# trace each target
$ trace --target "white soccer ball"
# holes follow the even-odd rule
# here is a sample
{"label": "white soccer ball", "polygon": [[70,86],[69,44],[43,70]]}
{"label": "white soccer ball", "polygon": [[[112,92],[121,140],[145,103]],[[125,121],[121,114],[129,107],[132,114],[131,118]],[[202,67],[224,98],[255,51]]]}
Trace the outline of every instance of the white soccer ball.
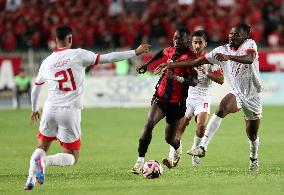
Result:
{"label": "white soccer ball", "polygon": [[142,172],[144,177],[148,179],[152,179],[159,178],[163,173],[163,169],[159,162],[155,160],[148,160],[148,161],[144,163],[143,167],[143,171]]}

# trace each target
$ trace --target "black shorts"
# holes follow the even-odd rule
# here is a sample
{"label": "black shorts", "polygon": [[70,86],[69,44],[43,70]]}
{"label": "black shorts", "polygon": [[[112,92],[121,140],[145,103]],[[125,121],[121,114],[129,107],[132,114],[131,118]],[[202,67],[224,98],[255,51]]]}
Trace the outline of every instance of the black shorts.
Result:
{"label": "black shorts", "polygon": [[172,103],[163,101],[161,98],[156,95],[154,95],[151,102],[151,105],[155,103],[156,104],[159,106],[166,117],[166,122],[170,124],[171,123],[184,117],[186,109],[186,101],[184,100],[178,103]]}

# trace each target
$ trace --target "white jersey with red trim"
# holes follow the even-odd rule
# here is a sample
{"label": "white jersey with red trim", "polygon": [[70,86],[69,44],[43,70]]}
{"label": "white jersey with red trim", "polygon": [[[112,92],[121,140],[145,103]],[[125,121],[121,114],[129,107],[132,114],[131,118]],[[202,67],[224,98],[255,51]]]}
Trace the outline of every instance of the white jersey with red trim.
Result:
{"label": "white jersey with red trim", "polygon": [[188,90],[188,98],[199,98],[201,97],[207,99],[211,99],[212,89],[212,80],[206,76],[203,72],[219,73],[222,71],[219,65],[205,64],[194,69],[196,69],[198,73],[198,81],[197,86],[194,87],[190,86]]}
{"label": "white jersey with red trim", "polygon": [[47,82],[49,91],[46,103],[51,106],[64,106],[71,107],[82,108],[82,102],[81,98],[84,90],[85,67],[90,65],[97,64],[99,60],[100,55],[87,50],[81,49],[73,49],[61,48],[53,51],[53,53],[44,60],[41,65],[36,79],[36,85],[40,85]]}
{"label": "white jersey with red trim", "polygon": [[[220,65],[223,71],[225,77],[234,93],[242,98],[248,98],[256,96],[260,93],[262,88],[259,70],[259,66],[257,46],[254,40],[248,39],[243,42],[237,50],[230,48],[229,44],[224,45],[216,48],[211,52],[206,54],[205,57],[210,63]],[[254,53],[254,59],[252,64],[245,64],[229,60],[230,61],[225,61],[221,62],[215,59],[216,53],[221,53],[227,55],[240,56],[245,55],[250,52]]]}

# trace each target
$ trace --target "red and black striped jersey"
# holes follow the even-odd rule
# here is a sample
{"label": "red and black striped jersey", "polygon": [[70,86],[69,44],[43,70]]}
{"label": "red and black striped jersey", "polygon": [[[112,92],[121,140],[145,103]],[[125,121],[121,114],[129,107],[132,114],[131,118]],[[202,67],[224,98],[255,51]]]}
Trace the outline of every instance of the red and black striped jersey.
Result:
{"label": "red and black striped jersey", "polygon": [[[186,99],[187,97],[188,86],[186,84],[180,83],[168,77],[168,71],[162,75],[157,84],[155,94],[160,97],[163,101],[172,103],[176,103],[181,102],[181,101]],[[197,58],[193,51],[189,48],[188,51],[181,53],[177,51],[175,47],[170,47],[165,49],[164,48],[163,54],[168,57],[167,58],[167,62],[176,62],[191,59],[193,60]],[[176,75],[185,78],[189,78],[190,74],[192,76],[197,76],[196,72],[193,68],[189,67],[184,67],[186,68],[174,68],[170,70]]]}

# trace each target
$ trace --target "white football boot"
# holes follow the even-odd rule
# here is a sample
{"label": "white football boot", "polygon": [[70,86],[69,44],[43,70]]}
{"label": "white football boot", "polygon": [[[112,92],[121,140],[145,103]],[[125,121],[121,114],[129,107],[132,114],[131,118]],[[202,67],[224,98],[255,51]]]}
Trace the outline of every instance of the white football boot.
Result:
{"label": "white football boot", "polygon": [[36,179],[35,175],[34,177],[31,177],[29,176],[26,183],[24,187],[24,190],[32,190],[34,188],[36,180]]}
{"label": "white football boot", "polygon": [[131,173],[136,174],[142,173],[143,169],[143,167],[144,163],[142,162],[136,162],[132,169],[131,168]]}
{"label": "white football boot", "polygon": [[182,144],[180,144],[180,147],[176,150],[174,150],[173,163],[174,167],[176,167],[177,166],[182,154]]}
{"label": "white football boot", "polygon": [[200,146],[196,148],[191,150],[189,153],[189,154],[193,156],[204,157],[206,152],[204,148],[205,147]]}
{"label": "white football boot", "polygon": [[250,162],[249,169],[250,170],[254,172],[260,171],[259,170],[259,164],[257,159],[250,158]]}
{"label": "white football boot", "polygon": [[192,166],[194,167],[198,167],[201,163],[201,158],[197,156],[192,156]]}

